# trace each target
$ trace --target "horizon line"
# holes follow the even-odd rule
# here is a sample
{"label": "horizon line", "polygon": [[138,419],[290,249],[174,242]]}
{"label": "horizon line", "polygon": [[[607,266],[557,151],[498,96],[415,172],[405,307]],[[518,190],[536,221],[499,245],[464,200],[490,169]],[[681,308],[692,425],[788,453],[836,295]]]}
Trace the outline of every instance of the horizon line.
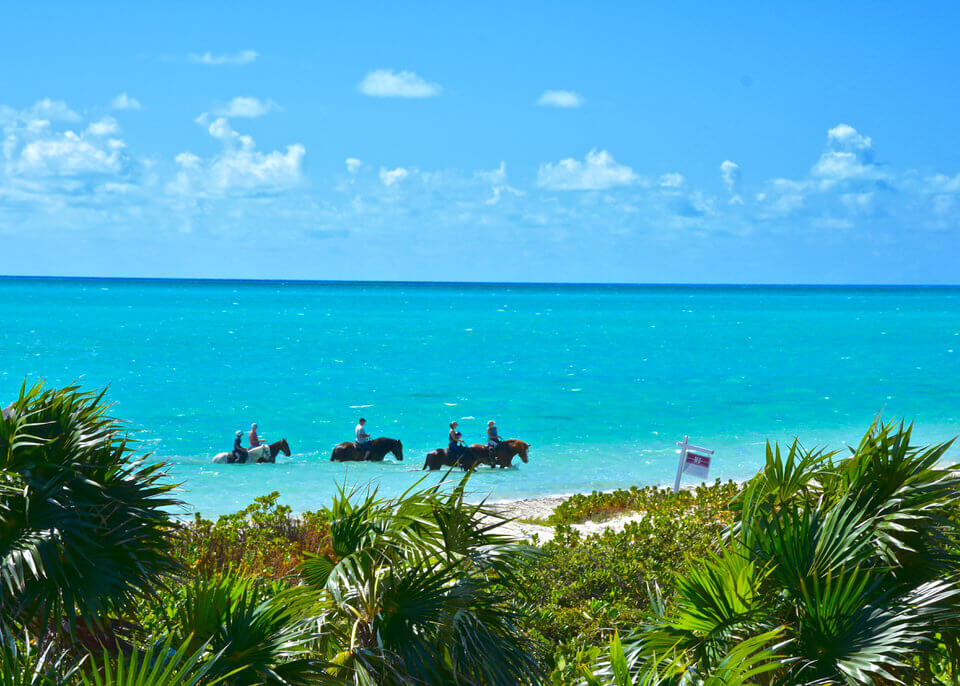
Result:
{"label": "horizon line", "polygon": [[960,289],[960,284],[878,283],[840,283],[760,282],[637,282],[537,281],[463,281],[328,279],[300,279],[296,278],[276,279],[199,277],[113,276],[20,275],[0,274],[0,280],[108,281],[119,282],[171,282],[198,283],[337,285],[392,285],[415,286],[559,286],[582,287],[655,287],[758,288],[867,288],[888,289],[899,288],[922,289]]}

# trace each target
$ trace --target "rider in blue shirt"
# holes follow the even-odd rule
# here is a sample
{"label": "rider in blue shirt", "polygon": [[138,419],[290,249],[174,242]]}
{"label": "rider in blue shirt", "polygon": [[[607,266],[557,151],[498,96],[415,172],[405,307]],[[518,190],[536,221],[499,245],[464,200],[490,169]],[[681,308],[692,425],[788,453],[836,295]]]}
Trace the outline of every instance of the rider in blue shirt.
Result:
{"label": "rider in blue shirt", "polygon": [[496,452],[502,442],[500,437],[494,420],[490,420],[487,427],[488,441],[487,446],[492,458],[496,456]]}
{"label": "rider in blue shirt", "polygon": [[463,454],[462,435],[457,429],[458,423],[455,421],[450,423],[450,429],[448,437],[449,440],[448,449],[449,454],[459,462]]}
{"label": "rider in blue shirt", "polygon": [[236,436],[233,447],[232,456],[234,462],[245,462],[248,455],[248,451],[242,447],[241,442],[243,432],[238,430]]}

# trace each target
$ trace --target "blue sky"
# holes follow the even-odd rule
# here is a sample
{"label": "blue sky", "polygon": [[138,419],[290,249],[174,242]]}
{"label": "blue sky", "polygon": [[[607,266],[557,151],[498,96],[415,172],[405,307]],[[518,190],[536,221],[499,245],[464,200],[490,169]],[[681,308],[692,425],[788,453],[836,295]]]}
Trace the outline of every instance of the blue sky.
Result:
{"label": "blue sky", "polygon": [[957,142],[960,8],[956,3],[489,3],[343,4],[301,3],[36,3],[9,4],[0,23],[0,273],[121,276],[532,281],[889,283],[958,283],[960,244],[960,152]]}

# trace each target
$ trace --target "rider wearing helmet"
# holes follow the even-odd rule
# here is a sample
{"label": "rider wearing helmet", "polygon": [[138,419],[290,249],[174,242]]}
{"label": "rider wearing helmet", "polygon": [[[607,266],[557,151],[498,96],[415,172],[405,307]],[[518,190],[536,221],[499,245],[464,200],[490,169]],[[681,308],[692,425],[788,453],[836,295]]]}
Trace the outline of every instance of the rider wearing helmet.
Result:
{"label": "rider wearing helmet", "polygon": [[232,462],[245,462],[248,455],[248,451],[242,447],[241,443],[243,432],[239,430],[236,433],[232,454]]}

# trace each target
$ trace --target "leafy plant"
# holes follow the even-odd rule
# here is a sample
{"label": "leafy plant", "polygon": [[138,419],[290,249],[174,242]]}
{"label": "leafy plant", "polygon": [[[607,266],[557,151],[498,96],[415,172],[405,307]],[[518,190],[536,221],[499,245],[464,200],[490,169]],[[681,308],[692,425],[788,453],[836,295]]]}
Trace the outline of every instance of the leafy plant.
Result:
{"label": "leafy plant", "polygon": [[38,634],[66,634],[92,645],[117,645],[106,618],[121,612],[133,599],[147,593],[161,579],[178,568],[169,551],[172,520],[167,511],[180,503],[169,494],[174,486],[164,480],[163,464],[143,461],[102,402],[103,394],[84,392],[74,385],[54,391],[38,384],[28,389],[24,384],[18,397],[4,412],[0,424],[0,625],[26,627]]}
{"label": "leafy plant", "polygon": [[921,448],[910,445],[911,426],[875,423],[850,455],[803,450],[796,442],[785,455],[768,445],[765,467],[747,486],[734,504],[740,517],[727,534],[721,553],[690,565],[678,581],[676,602],[672,609],[643,627],[628,650],[636,677],[655,675],[669,683],[708,683],[737,651],[775,650],[780,656],[777,669],[753,674],[751,684],[862,684],[895,683],[929,684],[944,676],[944,655],[956,665],[960,650],[960,525],[957,518],[960,483],[955,467],[939,465],[950,444]]}
{"label": "leafy plant", "polygon": [[329,669],[331,676],[359,684],[497,684],[537,682],[540,674],[537,646],[522,634],[511,594],[520,581],[516,575],[521,562],[533,552],[494,532],[499,521],[482,521],[480,516],[493,517],[482,505],[465,504],[462,492],[469,474],[452,493],[445,493],[440,486],[409,491],[397,499],[382,499],[374,492],[340,491],[325,514],[330,522],[332,557],[310,556],[297,569],[303,585],[283,594],[311,617],[334,666]]}

